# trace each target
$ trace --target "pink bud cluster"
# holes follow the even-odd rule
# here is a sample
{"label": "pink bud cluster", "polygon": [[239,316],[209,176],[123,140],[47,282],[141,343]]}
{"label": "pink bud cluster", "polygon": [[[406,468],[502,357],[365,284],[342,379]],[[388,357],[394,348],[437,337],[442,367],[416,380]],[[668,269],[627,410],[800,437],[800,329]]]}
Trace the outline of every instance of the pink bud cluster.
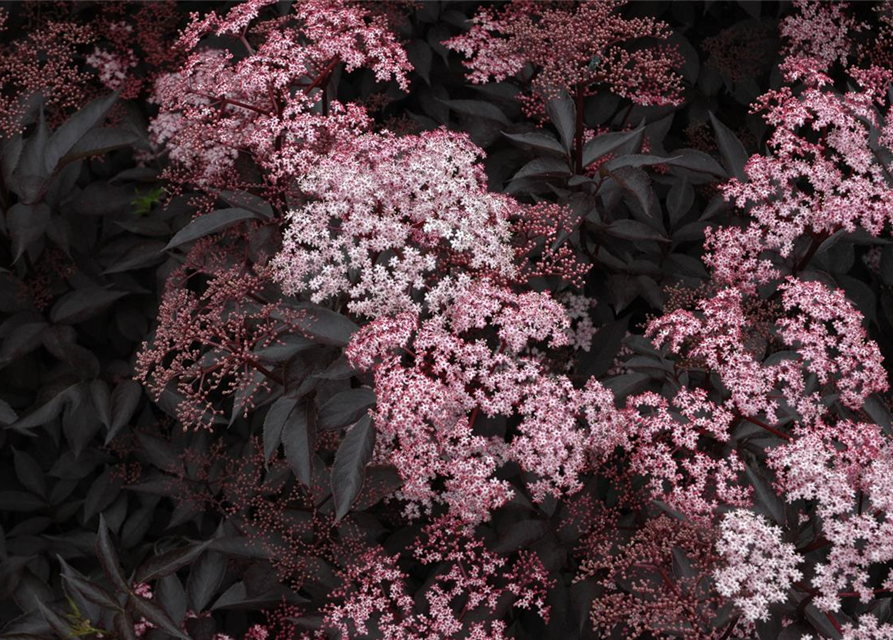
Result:
{"label": "pink bud cluster", "polygon": [[[221,239],[212,237],[200,240],[190,253],[185,264],[169,281],[158,311],[158,326],[151,342],[144,343],[135,363],[137,376],[159,400],[167,392],[172,392],[177,400],[177,416],[184,427],[210,427],[215,420],[224,417],[221,402],[232,401],[234,415],[248,413],[254,406],[254,396],[263,390],[271,390],[270,381],[277,382],[276,376],[265,368],[261,351],[282,341],[282,336],[296,332],[300,313],[284,308],[278,301],[267,302],[262,296],[270,281],[263,270],[247,265],[238,248],[221,246]],[[189,286],[196,276],[208,277],[207,284],[194,290]],[[243,237],[235,231],[236,244]]]}

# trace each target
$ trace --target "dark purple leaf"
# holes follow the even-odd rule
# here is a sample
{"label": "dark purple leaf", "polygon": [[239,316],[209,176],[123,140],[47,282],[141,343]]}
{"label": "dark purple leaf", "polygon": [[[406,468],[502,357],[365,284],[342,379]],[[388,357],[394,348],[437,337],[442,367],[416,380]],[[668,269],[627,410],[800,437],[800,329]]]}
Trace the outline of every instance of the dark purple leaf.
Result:
{"label": "dark purple leaf", "polygon": [[205,551],[196,564],[192,565],[187,582],[187,593],[192,610],[197,612],[204,611],[221,586],[226,573],[227,564],[224,555],[214,551]]}
{"label": "dark purple leaf", "polygon": [[312,438],[313,434],[310,428],[309,420],[310,406],[305,402],[300,402],[289,414],[283,424],[282,441],[284,445],[285,457],[290,467],[296,476],[305,486],[309,486],[311,481],[313,448]]}
{"label": "dark purple leaf", "polygon": [[50,317],[53,322],[59,324],[72,324],[81,322],[94,316],[102,311],[114,302],[127,295],[125,292],[107,290],[97,287],[92,287],[68,292],[51,309]]}
{"label": "dark purple leaf", "polygon": [[224,230],[243,221],[257,219],[256,214],[248,210],[236,208],[218,210],[200,216],[192,221],[185,227],[176,233],[164,249],[168,250]]}
{"label": "dark purple leaf", "polygon": [[186,546],[171,550],[152,557],[145,562],[137,571],[135,580],[139,583],[149,582],[174,573],[179,569],[193,563],[209,545],[211,541],[202,543],[192,543]]}
{"label": "dark purple leaf", "polygon": [[374,405],[376,400],[374,390],[367,388],[345,390],[337,394],[324,403],[319,410],[319,428],[333,430],[342,428],[357,421]]}
{"label": "dark purple leaf", "polygon": [[348,432],[337,450],[332,471],[332,486],[335,509],[335,521],[338,521],[348,513],[354,501],[359,494],[364,480],[366,466],[371,459],[374,448],[376,433],[369,416],[363,416]]}
{"label": "dark purple leaf", "polygon": [[118,97],[118,92],[98,98],[89,103],[76,112],[52,134],[46,146],[45,155],[45,169],[47,173],[52,173],[65,155],[72,151],[76,144],[93,128],[100,125]]}
{"label": "dark purple leaf", "polygon": [[109,531],[104,516],[100,514],[97,540],[96,545],[96,552],[105,574],[115,587],[123,593],[129,592],[130,588],[122,573],[117,554],[111,540]]}
{"label": "dark purple leaf", "polygon": [[132,596],[131,601],[135,612],[168,634],[182,640],[191,640],[189,636],[182,631],[171,619],[166,612],[153,602],[138,596]]}

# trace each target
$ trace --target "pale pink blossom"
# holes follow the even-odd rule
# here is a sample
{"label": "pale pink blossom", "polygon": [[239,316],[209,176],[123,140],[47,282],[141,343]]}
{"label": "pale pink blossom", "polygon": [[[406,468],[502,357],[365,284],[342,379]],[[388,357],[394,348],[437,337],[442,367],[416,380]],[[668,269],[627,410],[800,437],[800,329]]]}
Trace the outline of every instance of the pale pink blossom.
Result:
{"label": "pale pink blossom", "polygon": [[717,591],[722,595],[731,599],[747,620],[769,620],[769,604],[786,601],[791,584],[802,579],[802,572],[796,567],[802,562],[793,545],[782,541],[782,532],[780,528],[767,522],[764,517],[747,510],[735,510],[726,514],[721,521],[716,548],[725,565],[713,573]]}

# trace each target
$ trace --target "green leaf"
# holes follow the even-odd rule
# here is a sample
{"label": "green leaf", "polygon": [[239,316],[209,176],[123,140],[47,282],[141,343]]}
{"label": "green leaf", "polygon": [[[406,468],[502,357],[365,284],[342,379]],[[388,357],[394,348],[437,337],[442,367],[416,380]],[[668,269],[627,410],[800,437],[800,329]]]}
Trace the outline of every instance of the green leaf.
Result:
{"label": "green leaf", "polygon": [[376,437],[376,433],[369,416],[363,416],[348,432],[337,451],[332,469],[332,486],[335,509],[335,522],[341,520],[349,511],[361,490],[365,475],[365,469],[372,456]]}
{"label": "green leaf", "polygon": [[47,144],[45,152],[45,169],[47,173],[52,173],[60,162],[90,130],[101,123],[118,97],[118,92],[99,98],[87,104],[74,114],[53,133]]}
{"label": "green leaf", "polygon": [[376,402],[375,392],[369,388],[359,388],[342,391],[330,398],[319,410],[319,425],[321,429],[333,430],[342,428],[359,420]]}
{"label": "green leaf", "polygon": [[257,219],[257,215],[250,211],[239,208],[228,208],[214,211],[196,218],[175,234],[165,248],[166,251],[184,244],[226,229],[245,220]]}

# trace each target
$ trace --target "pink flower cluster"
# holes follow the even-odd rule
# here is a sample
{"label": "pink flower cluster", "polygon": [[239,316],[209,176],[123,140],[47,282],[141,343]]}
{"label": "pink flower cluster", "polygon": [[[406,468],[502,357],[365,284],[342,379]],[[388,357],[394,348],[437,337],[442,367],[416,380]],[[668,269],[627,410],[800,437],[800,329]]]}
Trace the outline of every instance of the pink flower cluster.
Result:
{"label": "pink flower cluster", "polygon": [[[489,511],[507,502],[513,494],[508,482],[494,478],[497,469],[511,459],[532,475],[527,487],[536,500],[580,489],[579,475],[593,446],[609,451],[620,436],[621,422],[614,419],[613,397],[595,381],[578,391],[565,376],[548,373],[536,359],[523,353],[533,343],[556,347],[566,343],[568,322],[561,306],[544,293],[518,293],[487,280],[474,281],[466,276],[442,281],[429,295],[430,317],[421,320],[414,312],[376,319],[358,331],[347,348],[347,356],[354,367],[373,370],[378,400],[374,418],[380,435],[377,454],[397,467],[405,482],[398,495],[409,502],[408,513],[419,514],[418,507],[428,511],[435,502],[445,502],[456,516],[471,522],[489,519]],[[509,437],[485,437],[474,432],[475,422],[482,413],[490,418],[520,416],[517,433]],[[498,346],[487,341],[487,330],[493,331]],[[444,479],[444,490],[435,490],[434,480]],[[585,429],[579,422],[587,417],[593,428]]]}
{"label": "pink flower cluster", "polygon": [[[878,237],[893,222],[893,190],[888,181],[888,169],[879,152],[891,143],[885,122],[878,118],[877,108],[886,105],[886,83],[893,77],[888,69],[851,70],[857,87],[841,94],[835,90],[828,77],[800,59],[789,59],[788,78],[803,80],[807,88],[795,94],[788,86],[761,96],[755,107],[774,130],[767,142],[771,155],[752,155],[745,168],[748,181],[731,180],[722,187],[726,198],[741,208],[747,207],[751,218],[746,228],[728,227],[708,231],[705,260],[719,282],[742,287],[749,291],[774,279],[786,270],[799,271],[827,237],[839,231],[851,232],[860,227]],[[806,235],[812,244],[788,266],[783,260],[795,254],[795,243]],[[878,142],[872,141],[872,128],[882,132]]]}
{"label": "pink flower cluster", "polygon": [[[270,282],[264,270],[247,265],[237,245],[244,237],[237,232],[231,232],[230,245],[219,237],[204,238],[194,246],[184,265],[169,278],[158,312],[158,326],[151,341],[143,344],[135,365],[138,379],[144,383],[158,400],[168,391],[178,398],[177,416],[184,427],[209,427],[226,413],[220,404],[231,400],[235,415],[248,413],[254,406],[254,396],[263,390],[271,389],[270,382],[282,382],[266,368],[258,351],[280,343],[284,335],[296,333],[300,313],[283,307],[278,301],[268,302],[261,296]],[[207,285],[198,291],[190,289],[191,281],[197,277],[207,277]]]}
{"label": "pink flower cluster", "polygon": [[[296,4],[294,13],[255,22],[272,0],[253,0],[234,7],[223,17],[211,13],[202,18],[197,13],[182,35],[180,45],[192,53],[178,70],[158,79],[153,98],[161,110],[149,128],[157,145],[164,145],[180,172],[180,179],[210,189],[226,189],[245,182],[236,167],[236,160],[243,156],[261,169],[268,187],[287,188],[287,182],[312,165],[315,158],[344,137],[350,138],[368,124],[364,109],[354,104],[344,105],[329,100],[326,93],[333,71],[341,65],[348,71],[363,67],[371,68],[379,80],[396,79],[405,89],[407,72],[412,68],[383,18],[362,5],[344,0],[309,0]],[[229,39],[239,52],[199,46],[209,34]]]}
{"label": "pink flower cluster", "polygon": [[806,282],[791,278],[780,286],[782,309],[789,314],[776,320],[775,329],[780,340],[797,356],[769,365],[760,361],[758,325],[746,316],[743,304],[744,295],[739,288],[723,288],[713,298],[700,302],[700,315],[687,310],[678,310],[651,323],[647,329],[657,345],[668,345],[672,351],[690,358],[692,362],[718,374],[731,395],[735,411],[748,418],[763,414],[771,423],[777,420],[778,400],[782,398],[807,421],[815,420],[827,411],[819,392],[807,393],[807,376],[813,373],[829,392],[837,391],[845,405],[853,409],[859,409],[870,394],[887,390],[888,386],[879,348],[868,336],[862,325],[862,316],[839,290],[832,290],[817,281]]}
{"label": "pink flower cluster", "polygon": [[452,268],[509,280],[516,275],[515,253],[511,243],[511,217],[523,214],[522,206],[509,197],[488,192],[480,159],[481,151],[465,136],[440,129],[417,136],[364,133],[326,155],[297,182],[309,201],[303,206],[290,212],[282,249],[272,262],[286,294],[309,292],[313,301],[320,302],[346,294],[351,313],[372,318],[409,310],[419,311],[427,291]]}
{"label": "pink flower cluster", "polygon": [[681,57],[676,48],[668,45],[637,48],[629,46],[633,40],[644,38],[666,39],[671,33],[666,25],[651,18],[625,18],[619,13],[625,2],[617,0],[556,3],[525,2],[518,0],[499,8],[487,7],[480,9],[469,32],[444,42],[447,47],[464,54],[471,82],[501,81],[517,75],[532,82],[534,97],[528,108],[533,111],[539,108],[538,101],[553,97],[563,90],[570,94],[582,93],[589,95],[599,86],[605,86],[614,93],[642,105],[674,105],[681,101],[681,77],[673,70],[681,65]]}
{"label": "pink flower cluster", "polygon": [[[522,553],[516,562],[510,565],[504,558],[487,550],[482,543],[451,521],[436,521],[427,527],[412,551],[419,563],[439,566],[436,577],[423,593],[428,608],[425,613],[418,612],[406,586],[409,576],[398,567],[399,556],[389,556],[377,549],[371,549],[344,570],[344,585],[331,594],[330,599],[336,602],[324,609],[323,629],[314,637],[325,638],[327,630],[335,631],[345,638],[367,635],[372,622],[383,637],[398,640],[426,640],[430,638],[470,638],[474,640],[505,640],[509,637],[505,623],[491,614],[507,599],[517,608],[535,609],[544,620],[549,620],[549,607],[545,602],[545,594],[553,583],[536,555]],[[477,615],[466,621],[468,614],[481,611],[490,612],[483,621]],[[457,602],[465,603],[457,613]]]}
{"label": "pink flower cluster", "polygon": [[[710,295],[689,308],[678,308],[650,322],[646,334],[680,359],[688,381],[709,376],[696,397],[716,403],[700,409],[702,433],[722,442],[728,439],[744,420],[773,438],[765,463],[775,473],[775,487],[788,504],[807,504],[801,518],[815,518],[814,542],[799,550],[783,540],[783,530],[748,510],[731,511],[722,518],[716,548],[723,562],[713,573],[718,593],[732,599],[747,620],[767,620],[770,604],[788,601],[791,588],[806,593],[846,638],[885,637],[885,626],[866,616],[858,625],[839,625],[833,616],[848,596],[869,603],[876,595],[877,567],[893,560],[893,530],[890,525],[891,443],[879,426],[850,418],[874,394],[889,389],[880,349],[867,333],[861,313],[843,291],[801,276],[828,237],[861,229],[876,237],[888,232],[893,218],[893,193],[884,159],[889,142],[881,113],[891,72],[876,68],[849,70],[856,87],[840,94],[824,71],[834,62],[845,62],[852,46],[848,36],[862,27],[844,16],[842,5],[800,3],[801,15],[783,24],[789,56],[782,66],[787,82],[802,82],[802,91],[786,86],[762,96],[757,104],[771,128],[768,156],[753,155],[745,166],[747,181],[731,180],[722,187],[726,197],[747,214],[744,225],[708,230],[705,261],[711,269]],[[683,439],[676,437],[677,447],[647,458],[650,477],[672,477]],[[807,566],[811,586],[802,584],[801,555],[822,549],[821,557]],[[659,408],[668,402],[660,396],[651,404]],[[734,502],[724,495],[713,507]],[[632,429],[631,444],[644,431]],[[888,577],[882,589],[893,586]],[[684,386],[679,394],[693,393]]]}
{"label": "pink flower cluster", "polygon": [[745,510],[736,510],[725,515],[721,521],[716,549],[726,564],[714,572],[717,592],[732,599],[748,620],[767,620],[769,616],[768,604],[784,602],[793,583],[802,578],[802,573],[797,567],[801,560],[793,545],[781,541],[781,529],[768,523],[764,517]]}
{"label": "pink flower cluster", "polygon": [[863,31],[867,26],[848,15],[850,7],[846,2],[823,3],[812,0],[794,0],[796,13],[783,19],[780,24],[780,34],[785,41],[782,53],[789,61],[793,59],[805,60],[817,71],[826,71],[836,62],[845,63],[854,50],[853,35]]}

